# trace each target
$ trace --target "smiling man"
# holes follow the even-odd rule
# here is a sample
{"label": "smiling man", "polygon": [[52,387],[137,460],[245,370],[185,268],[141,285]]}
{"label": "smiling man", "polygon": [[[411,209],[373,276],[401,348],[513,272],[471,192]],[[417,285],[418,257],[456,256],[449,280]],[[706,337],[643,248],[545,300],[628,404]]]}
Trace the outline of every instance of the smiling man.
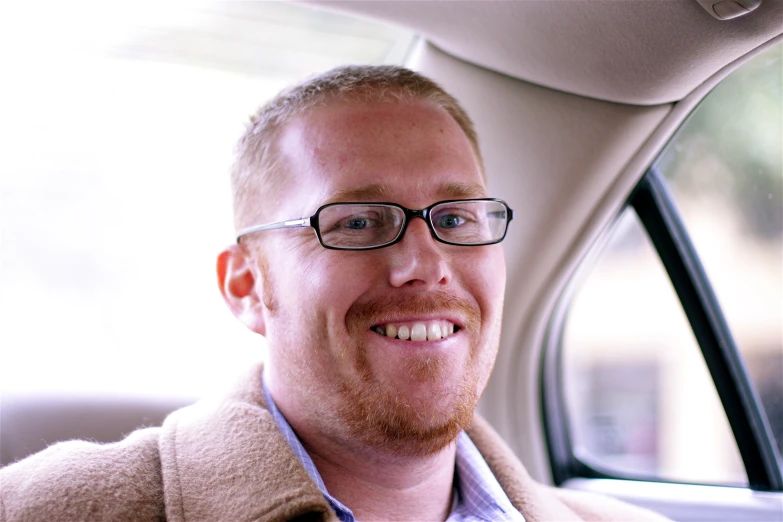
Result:
{"label": "smiling man", "polygon": [[[486,384],[498,349],[505,277],[504,257],[500,246],[512,214],[504,202],[489,199],[472,124],[454,100],[433,83],[407,70],[388,68],[341,68],[285,93],[259,112],[243,140],[234,180],[240,244],[221,254],[219,265],[220,286],[231,309],[250,328],[268,339],[270,349],[264,377],[268,395],[310,456],[336,508],[363,520],[443,520],[460,503],[454,489],[455,442],[462,430],[470,425],[478,399]],[[263,197],[246,186],[260,183],[270,189]],[[467,436],[463,436],[464,453],[475,453]],[[496,505],[511,508],[507,498],[499,498]],[[267,149],[256,142],[272,139]],[[278,222],[270,226],[255,226],[264,221]],[[257,164],[275,166],[259,171]]]}
{"label": "smiling man", "polygon": [[[336,69],[285,91],[258,112],[241,141],[233,177],[238,244],[221,253],[218,265],[220,287],[230,308],[250,329],[268,338],[269,356],[263,375],[264,398],[281,432],[340,520],[520,520],[576,518],[580,510],[595,516],[594,504],[565,494],[572,509],[527,478],[521,465],[474,413],[491,372],[498,350],[506,274],[501,246],[513,214],[505,202],[490,197],[474,126],[458,102],[431,80],[398,67],[347,67]],[[614,514],[637,519],[648,515],[618,507]]]}
{"label": "smiling man", "polygon": [[2,520],[255,520],[426,521],[661,520],[652,513],[607,499],[547,487],[532,481],[514,455],[492,429],[474,413],[491,371],[498,351],[506,268],[501,245],[514,214],[505,202],[491,198],[473,125],[456,100],[427,78],[403,68],[354,66],[335,69],[285,91],[257,112],[239,143],[233,175],[237,242],[219,255],[217,269],[220,289],[230,309],[251,330],[267,338],[270,354],[263,368],[254,368],[228,397],[205,400],[171,414],[160,428],[143,429],[112,445],[65,442],[2,470]]}

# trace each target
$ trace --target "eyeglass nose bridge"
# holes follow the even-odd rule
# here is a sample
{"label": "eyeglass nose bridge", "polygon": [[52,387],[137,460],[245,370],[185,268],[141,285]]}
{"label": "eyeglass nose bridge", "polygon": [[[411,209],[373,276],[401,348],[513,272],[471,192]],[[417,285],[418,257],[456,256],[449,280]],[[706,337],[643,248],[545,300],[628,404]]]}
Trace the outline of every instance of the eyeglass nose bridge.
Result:
{"label": "eyeglass nose bridge", "polygon": [[415,210],[404,207],[399,207],[403,210],[405,217],[405,221],[396,242],[402,241],[407,229],[413,218],[420,218],[425,221],[432,237],[437,241],[441,241],[435,232],[433,225],[430,219],[430,208],[426,208],[419,210]]}

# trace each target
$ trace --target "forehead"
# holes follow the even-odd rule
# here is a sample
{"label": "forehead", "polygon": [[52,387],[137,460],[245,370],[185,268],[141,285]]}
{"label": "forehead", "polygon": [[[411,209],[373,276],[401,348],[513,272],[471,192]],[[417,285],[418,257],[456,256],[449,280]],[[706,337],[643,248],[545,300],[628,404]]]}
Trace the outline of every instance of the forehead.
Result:
{"label": "forehead", "polygon": [[281,132],[279,149],[287,171],[286,198],[297,198],[310,207],[330,201],[365,200],[386,200],[413,206],[428,206],[434,198],[443,199],[486,196],[485,186],[479,164],[468,139],[457,123],[444,109],[421,102],[391,102],[374,105],[340,102],[317,108],[289,123]]}

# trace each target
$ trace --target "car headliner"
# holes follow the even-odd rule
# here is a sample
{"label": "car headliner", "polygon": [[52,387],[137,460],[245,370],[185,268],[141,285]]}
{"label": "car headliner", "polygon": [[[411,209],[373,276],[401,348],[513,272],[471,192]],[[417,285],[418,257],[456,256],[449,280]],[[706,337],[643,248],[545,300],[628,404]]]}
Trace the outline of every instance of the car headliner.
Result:
{"label": "car headliner", "polygon": [[764,0],[759,8],[747,15],[727,21],[717,20],[702,8],[696,0],[625,0],[581,1],[565,0],[504,1],[379,1],[323,0],[311,4],[379,19],[411,28],[451,55],[506,75],[565,92],[608,101],[641,105],[661,104],[680,100],[722,68],[757,47],[783,33],[783,0]]}

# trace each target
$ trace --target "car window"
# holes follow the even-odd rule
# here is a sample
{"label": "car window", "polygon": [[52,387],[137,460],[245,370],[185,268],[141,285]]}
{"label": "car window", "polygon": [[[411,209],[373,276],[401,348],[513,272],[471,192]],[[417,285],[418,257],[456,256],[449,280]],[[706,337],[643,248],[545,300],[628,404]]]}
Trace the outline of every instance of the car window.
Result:
{"label": "car window", "polygon": [[628,208],[617,222],[599,259],[586,276],[570,305],[562,342],[563,383],[575,456],[592,467],[614,475],[692,483],[744,485],[747,481],[737,447],[710,375],[677,296],[663,266],[634,211]]}
{"label": "car window", "polygon": [[[631,207],[627,207],[605,239],[606,245],[593,265],[583,267],[580,280],[574,282],[561,340],[562,383],[573,455],[588,466],[612,476],[708,484],[740,485],[749,483],[732,432],[690,325],[657,252]],[[783,439],[783,203],[783,87],[781,63],[782,46],[778,45],[754,58],[732,74],[705,99],[668,146],[653,168],[664,175],[684,224],[724,312],[744,364],[779,448]]]}
{"label": "car window", "polygon": [[253,111],[286,85],[343,63],[402,63],[414,35],[386,25],[283,2],[198,2],[122,4],[87,2],[40,6],[19,2],[4,6],[0,15],[0,45],[15,52],[4,54],[3,95],[0,99],[0,138],[4,144],[0,162],[0,315],[0,380],[4,394],[39,391],[198,396],[217,385],[215,376],[229,375],[246,360],[259,358],[264,339],[247,331],[226,308],[216,286],[215,257],[233,238],[229,174],[233,146]]}
{"label": "car window", "polygon": [[778,45],[750,61],[718,86],[687,123],[659,160],[658,167],[667,180],[692,240],[699,254],[765,410],[778,446],[783,451],[783,47]]}

